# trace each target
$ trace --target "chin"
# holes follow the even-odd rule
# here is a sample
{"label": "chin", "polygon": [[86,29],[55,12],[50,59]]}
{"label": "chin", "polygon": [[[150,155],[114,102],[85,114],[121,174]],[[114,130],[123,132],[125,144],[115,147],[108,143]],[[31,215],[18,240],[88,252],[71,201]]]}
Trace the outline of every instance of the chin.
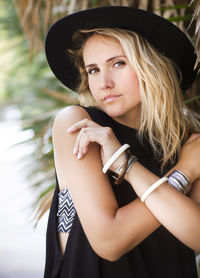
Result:
{"label": "chin", "polygon": [[124,115],[124,111],[119,111],[119,108],[118,110],[114,109],[104,109],[104,112],[108,114],[109,116],[113,118],[118,117],[120,117]]}

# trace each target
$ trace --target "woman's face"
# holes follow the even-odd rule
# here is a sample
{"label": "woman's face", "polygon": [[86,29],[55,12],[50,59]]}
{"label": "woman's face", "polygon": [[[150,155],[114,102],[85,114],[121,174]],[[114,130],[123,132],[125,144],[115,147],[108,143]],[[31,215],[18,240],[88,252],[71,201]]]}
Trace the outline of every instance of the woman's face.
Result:
{"label": "woman's face", "polygon": [[88,75],[88,82],[90,90],[98,106],[109,115],[120,122],[127,124],[138,121],[140,112],[140,99],[139,84],[137,76],[130,64],[118,40],[113,38],[100,35],[94,35],[86,41],[83,50],[83,58],[86,71]]}

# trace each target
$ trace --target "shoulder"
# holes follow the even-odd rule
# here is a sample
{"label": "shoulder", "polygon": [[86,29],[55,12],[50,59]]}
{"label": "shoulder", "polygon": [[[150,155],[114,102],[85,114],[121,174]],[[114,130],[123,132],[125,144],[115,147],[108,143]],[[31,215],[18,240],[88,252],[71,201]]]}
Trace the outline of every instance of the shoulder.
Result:
{"label": "shoulder", "polygon": [[53,125],[53,134],[57,131],[61,130],[64,128],[65,130],[76,122],[85,119],[83,118],[91,119],[91,118],[85,108],[84,108],[80,106],[73,105],[71,106],[66,107],[59,112],[55,118]]}
{"label": "shoulder", "polygon": [[76,144],[79,131],[72,133],[67,132],[67,129],[76,123],[82,120],[87,119],[91,119],[85,108],[78,106],[70,106],[61,110],[57,115],[54,121],[52,132],[52,137],[54,153],[54,159],[56,171],[60,188],[65,188],[67,183],[69,189],[74,186],[71,186],[77,182],[77,179],[75,183],[72,180],[78,177],[80,172],[79,166],[81,161],[81,167],[83,171],[88,167],[88,163],[92,163],[94,165],[100,165],[101,160],[100,158],[99,147],[94,143],[92,148],[92,145],[85,159],[79,161],[73,153],[74,148]]}
{"label": "shoulder", "polygon": [[84,117],[91,118],[86,110],[86,109],[81,106],[72,105],[67,107],[66,107],[61,110],[57,115],[54,121],[54,125],[58,125],[57,124],[64,121],[66,124],[66,122],[70,122],[70,123]]}
{"label": "shoulder", "polygon": [[94,121],[103,126],[108,125],[109,125],[108,117],[106,113],[102,111],[95,107],[86,107],[75,105],[71,105],[61,110],[57,115],[54,121],[53,126],[53,132],[63,127],[65,128],[65,130],[76,122],[85,119],[90,119]]}

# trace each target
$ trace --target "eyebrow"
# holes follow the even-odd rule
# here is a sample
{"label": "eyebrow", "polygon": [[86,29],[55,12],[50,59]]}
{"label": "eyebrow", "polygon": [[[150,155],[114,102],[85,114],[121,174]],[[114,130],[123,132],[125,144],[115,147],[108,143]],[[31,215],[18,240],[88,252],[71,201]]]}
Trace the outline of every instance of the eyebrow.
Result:
{"label": "eyebrow", "polygon": [[[111,57],[106,60],[106,63],[116,59],[119,58],[128,58],[124,55],[116,55],[118,56]],[[86,68],[94,66],[97,66],[97,64],[93,63],[94,64],[89,64],[84,67]]]}

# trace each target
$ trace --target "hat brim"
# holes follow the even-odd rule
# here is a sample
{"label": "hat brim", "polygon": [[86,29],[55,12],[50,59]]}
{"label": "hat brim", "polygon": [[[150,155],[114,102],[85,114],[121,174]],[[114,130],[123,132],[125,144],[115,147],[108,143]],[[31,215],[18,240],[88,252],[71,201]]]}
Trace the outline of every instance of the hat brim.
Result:
{"label": "hat brim", "polygon": [[193,46],[185,34],[178,28],[175,25],[161,17],[149,12],[143,10],[120,6],[112,6],[108,7],[103,7],[85,10],[67,16],[62,18],[52,25],[47,35],[45,45],[46,56],[50,67],[55,75],[64,85],[75,91],[79,80],[79,74],[76,69],[74,64],[66,50],[72,48],[72,37],[75,31],[81,29],[104,28],[118,28],[131,30],[141,35],[157,49],[167,57],[174,61],[181,71],[182,73],[182,81],[181,86],[183,90],[189,89],[196,75],[196,71],[194,71],[194,66],[196,59]]}

